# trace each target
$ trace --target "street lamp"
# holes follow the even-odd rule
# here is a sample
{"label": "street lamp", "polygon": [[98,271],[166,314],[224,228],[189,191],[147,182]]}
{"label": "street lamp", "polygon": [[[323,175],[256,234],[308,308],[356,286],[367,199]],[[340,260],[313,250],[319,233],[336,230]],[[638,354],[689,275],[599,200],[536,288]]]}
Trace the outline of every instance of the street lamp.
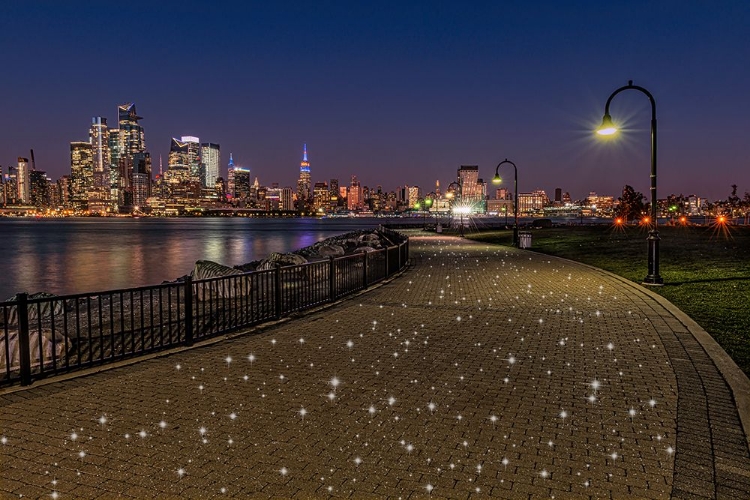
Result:
{"label": "street lamp", "polygon": [[453,207],[457,197],[457,193],[459,193],[460,185],[455,181],[450,183],[447,187],[445,196],[449,201],[449,208],[448,212],[449,216],[449,227],[452,225]]}
{"label": "street lamp", "polygon": [[[514,217],[513,240],[513,246],[518,247],[519,240],[518,237],[518,203],[517,168],[515,164],[506,158],[497,165],[495,175],[492,181],[495,184],[500,184],[502,180],[499,175],[499,170],[500,166],[507,163],[513,166],[514,170]],[[506,212],[506,218],[507,216],[507,210]]]}
{"label": "street lamp", "polygon": [[649,91],[642,87],[633,85],[632,79],[627,85],[619,88],[612,93],[606,102],[604,117],[597,133],[604,136],[615,134],[618,130],[609,113],[610,104],[614,96],[625,90],[638,90],[647,96],[651,104],[652,113],[651,124],[651,170],[650,179],[651,213],[652,226],[647,239],[648,243],[648,274],[642,282],[647,285],[663,285],[663,279],[659,273],[659,236],[657,226],[657,197],[656,193],[657,183],[656,167],[657,163],[657,128],[655,99]]}

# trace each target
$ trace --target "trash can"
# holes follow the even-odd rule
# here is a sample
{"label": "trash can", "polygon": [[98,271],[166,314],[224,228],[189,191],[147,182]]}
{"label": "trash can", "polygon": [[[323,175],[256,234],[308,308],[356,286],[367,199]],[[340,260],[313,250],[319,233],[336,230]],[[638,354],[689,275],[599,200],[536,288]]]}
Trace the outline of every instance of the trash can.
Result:
{"label": "trash can", "polygon": [[532,240],[532,234],[529,232],[520,232],[519,235],[519,248],[524,249],[526,249],[531,248]]}

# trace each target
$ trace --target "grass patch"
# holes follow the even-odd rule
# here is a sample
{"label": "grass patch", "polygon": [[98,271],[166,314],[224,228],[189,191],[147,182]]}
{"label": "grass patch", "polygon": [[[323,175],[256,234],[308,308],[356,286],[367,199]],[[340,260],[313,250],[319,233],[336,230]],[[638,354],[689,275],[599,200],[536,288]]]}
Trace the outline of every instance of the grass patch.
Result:
{"label": "grass patch", "polygon": [[[661,287],[650,287],[651,290],[663,296],[687,314],[705,329],[722,347],[744,372],[750,376],[750,227],[742,226],[730,227],[728,232],[708,227],[679,227],[661,226],[660,231],[660,273],[666,283]],[[612,272],[640,284],[647,273],[647,231],[634,227],[617,230],[606,226],[572,226],[560,228],[533,230],[532,235],[532,249],[537,252],[566,258],[588,264]],[[466,235],[474,240],[505,245],[512,244],[512,231],[487,231]]]}

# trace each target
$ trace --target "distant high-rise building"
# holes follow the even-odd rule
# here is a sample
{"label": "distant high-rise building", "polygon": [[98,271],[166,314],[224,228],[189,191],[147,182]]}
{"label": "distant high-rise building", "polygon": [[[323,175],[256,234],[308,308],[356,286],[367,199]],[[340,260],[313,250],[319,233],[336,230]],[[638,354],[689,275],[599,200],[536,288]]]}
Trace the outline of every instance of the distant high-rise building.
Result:
{"label": "distant high-rise building", "polygon": [[88,210],[88,193],[92,190],[94,183],[94,164],[92,144],[89,142],[70,142],[71,175],[70,184],[71,200],[73,208],[80,210]]}
{"label": "distant high-rise building", "polygon": [[362,210],[364,204],[362,188],[360,183],[354,174],[351,178],[351,183],[348,190],[347,197],[347,208],[350,210]]}
{"label": "distant high-rise building", "polygon": [[30,170],[29,159],[18,156],[17,161],[16,182],[17,180],[17,199],[20,204],[29,204],[31,200],[30,195]]}
{"label": "distant high-rise building", "polygon": [[562,192],[561,188],[557,187],[559,188],[555,188],[554,201],[557,204],[561,204],[562,202]]}
{"label": "distant high-rise building", "polygon": [[49,186],[50,183],[45,171],[32,170],[29,172],[30,176],[30,194],[29,203],[37,208],[41,208],[49,206],[50,191]]}
{"label": "distant high-rise building", "polygon": [[201,149],[199,137],[189,136],[182,136],[180,141],[185,145],[187,152],[187,163],[189,175],[189,180],[195,182],[203,182],[200,175],[200,159]]}
{"label": "distant high-rise building", "polygon": [[132,190],[132,206],[141,208],[147,205],[147,200],[151,195],[152,163],[150,153],[145,152],[141,153],[136,153],[133,157]]}
{"label": "distant high-rise building", "polygon": [[325,212],[329,210],[330,206],[331,193],[326,182],[315,182],[313,190],[313,209],[317,212]]}
{"label": "distant high-rise building", "polygon": [[291,211],[294,210],[294,205],[293,188],[287,186],[281,189],[280,206],[281,210]]}
{"label": "distant high-rise building", "polygon": [[96,203],[98,212],[105,212],[110,205],[109,201],[111,194],[111,178],[112,152],[110,142],[110,135],[106,118],[100,117],[92,117],[92,123],[89,132],[89,141],[92,145],[92,149],[94,170],[94,184],[89,197],[90,205],[93,198],[98,201]]}
{"label": "distant high-rise building", "polygon": [[460,187],[459,196],[460,201],[465,204],[473,204],[481,200],[481,187],[479,183],[478,172],[478,166],[463,166],[462,164],[457,173],[458,183]]}
{"label": "distant high-rise building", "polygon": [[172,184],[178,184],[190,180],[189,147],[188,143],[172,137],[170,147],[170,152],[168,158],[168,170],[166,176],[168,182]]}
{"label": "distant high-rise building", "polygon": [[298,210],[305,210],[311,201],[311,181],[310,164],[308,160],[306,144],[303,145],[303,159],[300,165],[300,173],[297,185],[297,192]]}
{"label": "distant high-rise building", "polygon": [[251,187],[250,178],[250,170],[240,167],[235,167],[229,172],[232,179],[233,190],[231,193],[234,203],[243,206],[245,206],[250,198],[250,191]]}
{"label": "distant high-rise building", "polygon": [[409,208],[414,208],[417,204],[421,194],[421,189],[417,186],[409,186],[407,196],[407,204]]}
{"label": "distant high-rise building", "polygon": [[[132,185],[133,179],[133,159],[135,154],[146,152],[144,128],[137,122],[143,118],[137,115],[135,103],[129,103],[118,106],[118,129],[110,130],[110,151],[113,167],[116,172],[111,172],[111,191],[113,204],[117,206],[133,206],[133,189]],[[116,145],[112,144],[116,141]]]}
{"label": "distant high-rise building", "polygon": [[206,187],[213,187],[219,177],[220,161],[221,163],[220,152],[220,145],[212,143],[202,143],[201,146],[200,158],[201,162],[204,166],[204,174],[202,178],[203,185]]}

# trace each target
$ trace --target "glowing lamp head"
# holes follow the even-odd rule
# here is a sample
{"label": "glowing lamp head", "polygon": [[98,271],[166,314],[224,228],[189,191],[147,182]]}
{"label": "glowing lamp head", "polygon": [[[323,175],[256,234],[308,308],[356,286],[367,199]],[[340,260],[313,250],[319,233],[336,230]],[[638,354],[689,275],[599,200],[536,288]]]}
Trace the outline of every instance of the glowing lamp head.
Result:
{"label": "glowing lamp head", "polygon": [[454,197],[454,193],[452,191],[448,191],[446,194],[446,198],[451,199]]}
{"label": "glowing lamp head", "polygon": [[717,218],[717,222],[721,224],[725,223],[726,221],[726,217],[724,216],[720,216]]}
{"label": "glowing lamp head", "polygon": [[433,204],[433,200],[431,198],[427,198],[425,201],[425,206],[429,208]]}
{"label": "glowing lamp head", "polygon": [[619,225],[623,223],[623,222],[622,218],[616,218],[615,221],[615,223]]}
{"label": "glowing lamp head", "polygon": [[492,180],[492,183],[495,184],[500,184],[502,181],[501,177],[497,174],[496,174]]}
{"label": "glowing lamp head", "polygon": [[614,134],[619,130],[612,121],[610,114],[605,114],[603,118],[602,123],[596,132],[600,135],[605,136],[609,136]]}
{"label": "glowing lamp head", "polygon": [[648,224],[652,221],[650,221],[650,217],[644,217],[642,220],[642,221],[644,224]]}

